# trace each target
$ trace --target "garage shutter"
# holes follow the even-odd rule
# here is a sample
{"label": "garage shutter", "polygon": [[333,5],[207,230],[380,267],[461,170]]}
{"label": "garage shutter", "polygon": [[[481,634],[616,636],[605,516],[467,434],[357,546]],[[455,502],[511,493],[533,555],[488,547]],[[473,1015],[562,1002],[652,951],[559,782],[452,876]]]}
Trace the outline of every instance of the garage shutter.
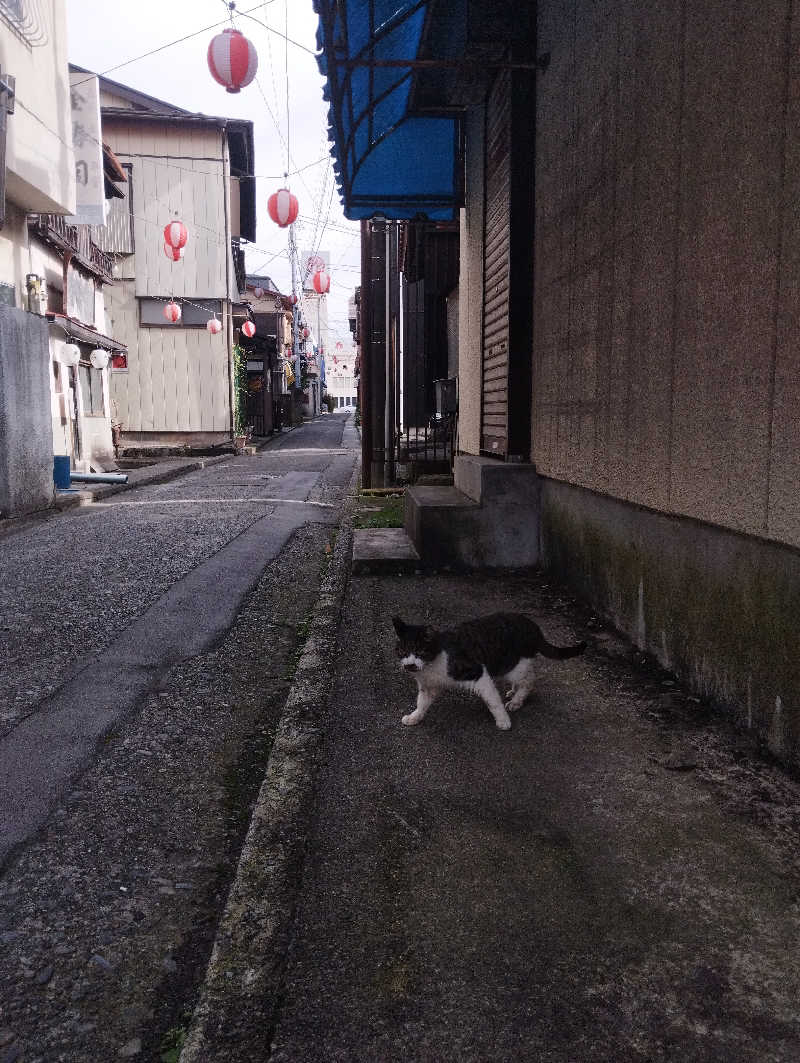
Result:
{"label": "garage shutter", "polygon": [[510,220],[511,106],[510,73],[504,70],[497,77],[487,103],[486,128],[483,337],[482,382],[481,448],[484,453],[504,458],[508,451],[510,240]]}

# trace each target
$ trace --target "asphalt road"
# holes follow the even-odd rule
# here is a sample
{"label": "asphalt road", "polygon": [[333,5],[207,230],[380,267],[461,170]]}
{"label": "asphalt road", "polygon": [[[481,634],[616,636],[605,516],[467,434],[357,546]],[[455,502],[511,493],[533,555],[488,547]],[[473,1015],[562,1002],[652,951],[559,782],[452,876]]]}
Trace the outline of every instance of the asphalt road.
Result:
{"label": "asphalt road", "polygon": [[310,523],[334,525],[356,461],[355,436],[343,415],[332,415],[281,436],[256,456],[234,457],[171,482],[136,488],[103,501],[25,525],[0,543],[0,749],[0,865],[44,823],[59,797],[94,758],[98,741],[179,663],[214,645],[231,626],[245,596],[299,528]]}

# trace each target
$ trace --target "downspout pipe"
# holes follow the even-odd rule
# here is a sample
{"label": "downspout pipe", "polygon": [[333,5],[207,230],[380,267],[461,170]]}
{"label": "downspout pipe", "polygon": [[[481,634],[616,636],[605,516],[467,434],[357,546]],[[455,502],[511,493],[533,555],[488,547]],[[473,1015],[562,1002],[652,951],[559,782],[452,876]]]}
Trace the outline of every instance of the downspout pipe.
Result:
{"label": "downspout pipe", "polygon": [[70,472],[70,482],[91,483],[126,484],[128,481],[128,474],[104,473],[88,473]]}

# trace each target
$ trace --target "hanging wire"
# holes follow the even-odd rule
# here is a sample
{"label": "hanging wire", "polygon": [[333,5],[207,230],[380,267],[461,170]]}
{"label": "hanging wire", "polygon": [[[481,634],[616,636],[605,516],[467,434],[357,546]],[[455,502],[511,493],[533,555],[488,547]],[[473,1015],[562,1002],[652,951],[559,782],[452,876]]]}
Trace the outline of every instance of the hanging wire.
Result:
{"label": "hanging wire", "polygon": [[[108,74],[189,40],[201,34],[220,27],[226,25],[226,19],[204,27],[180,38],[175,39],[130,59],[99,72],[100,76]],[[287,39],[286,44],[290,44],[316,57],[316,52],[304,45],[292,39]],[[254,18],[249,12],[261,9],[264,5],[260,3],[245,11],[236,11],[239,16]],[[252,20],[283,39],[284,34],[257,19]],[[93,74],[80,82],[76,82],[74,88],[92,79]]]}

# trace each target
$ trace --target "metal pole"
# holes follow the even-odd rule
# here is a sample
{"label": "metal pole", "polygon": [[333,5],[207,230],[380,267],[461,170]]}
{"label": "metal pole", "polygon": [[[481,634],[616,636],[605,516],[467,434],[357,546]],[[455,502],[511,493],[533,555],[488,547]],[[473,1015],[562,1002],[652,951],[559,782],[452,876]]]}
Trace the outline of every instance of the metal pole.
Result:
{"label": "metal pole", "polygon": [[[292,308],[292,336],[294,363],[295,389],[301,390],[301,376],[298,323],[299,311],[299,301],[295,301]],[[292,285],[292,295],[297,297],[296,284],[296,257],[295,228],[293,223],[289,228],[289,249],[291,265]]]}
{"label": "metal pole", "polygon": [[393,478],[392,468],[393,464],[393,421],[394,407],[390,315],[390,245],[391,223],[387,220],[385,230],[385,319],[384,324],[385,338],[385,398],[384,421],[384,485],[389,486]]}

